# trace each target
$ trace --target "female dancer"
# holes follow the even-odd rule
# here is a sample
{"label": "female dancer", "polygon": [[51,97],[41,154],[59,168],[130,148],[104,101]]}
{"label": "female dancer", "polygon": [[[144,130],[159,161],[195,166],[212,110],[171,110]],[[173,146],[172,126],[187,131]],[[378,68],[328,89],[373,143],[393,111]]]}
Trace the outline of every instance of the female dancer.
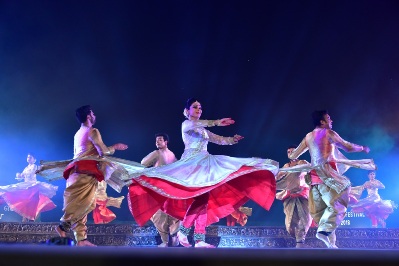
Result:
{"label": "female dancer", "polygon": [[148,168],[130,175],[130,179],[125,183],[129,185],[128,200],[130,210],[138,225],[144,225],[159,208],[172,216],[182,220],[178,236],[180,244],[186,247],[191,247],[187,237],[192,226],[194,226],[194,235],[195,247],[210,248],[215,247],[205,242],[206,226],[219,221],[219,219],[227,216],[251,199],[268,211],[274,201],[276,189],[275,176],[278,171],[278,162],[269,159],[255,158],[238,158],[221,155],[212,155],[208,153],[207,148],[208,142],[224,145],[232,145],[238,143],[243,137],[239,135],[228,137],[218,136],[205,128],[215,126],[227,126],[235,123],[230,117],[217,120],[200,120],[202,109],[200,102],[191,97],[185,104],[184,114],[187,119],[182,124],[182,137],[186,148],[180,160],[164,166]]}
{"label": "female dancer", "polygon": [[27,160],[28,164],[21,173],[16,173],[16,179],[23,181],[15,184],[4,186],[0,186],[0,197],[7,203],[11,210],[17,213],[23,217],[22,222],[32,221],[38,221],[41,212],[48,211],[54,209],[56,206],[51,199],[56,193],[58,187],[47,183],[37,181],[35,172],[38,170],[38,165],[36,165],[36,158],[31,154],[27,154]]}
{"label": "female dancer", "polygon": [[[360,187],[362,192],[365,189],[367,189],[367,195],[365,198],[359,199],[359,201],[351,206],[352,211],[358,213],[362,212],[370,219],[372,223],[372,227],[377,228],[379,224],[383,228],[387,227],[385,221],[397,206],[393,201],[389,200],[382,200],[378,192],[378,189],[384,189],[385,187],[380,181],[376,179],[376,171],[370,171],[368,175],[370,181],[366,181],[362,186],[357,187],[353,190]],[[361,193],[357,194],[361,196]]]}

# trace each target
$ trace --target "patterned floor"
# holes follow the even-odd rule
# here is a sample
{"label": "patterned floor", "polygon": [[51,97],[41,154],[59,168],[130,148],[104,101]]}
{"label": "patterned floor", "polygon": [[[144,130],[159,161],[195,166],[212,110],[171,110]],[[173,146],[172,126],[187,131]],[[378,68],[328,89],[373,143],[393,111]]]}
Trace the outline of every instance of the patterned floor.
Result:
{"label": "patterned floor", "polygon": [[[247,226],[243,227],[239,226],[232,227],[224,226],[211,226],[207,228],[206,241],[219,247],[220,248],[249,249],[282,249],[295,247],[295,241],[287,233],[284,227],[275,227]],[[160,239],[154,226],[145,226],[141,227],[130,223],[113,223],[109,224],[88,224],[88,239],[92,242],[99,246],[112,247],[156,247],[160,243]],[[337,246],[341,249],[353,249],[394,250],[399,251],[399,229],[377,228],[340,228],[336,230],[337,240]],[[54,229],[57,223],[31,223],[9,222],[2,222],[0,225],[0,243],[5,244],[45,244],[48,240],[58,236]],[[315,237],[315,228],[311,228],[308,233],[306,243],[310,248],[316,248],[324,249],[325,245]]]}

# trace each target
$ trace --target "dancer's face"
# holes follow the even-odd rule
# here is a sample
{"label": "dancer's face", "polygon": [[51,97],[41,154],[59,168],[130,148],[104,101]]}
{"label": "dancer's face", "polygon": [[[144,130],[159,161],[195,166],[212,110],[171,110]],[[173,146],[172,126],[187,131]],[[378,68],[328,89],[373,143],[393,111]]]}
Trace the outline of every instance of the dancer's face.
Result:
{"label": "dancer's face", "polygon": [[27,158],[27,162],[30,164],[32,164],[36,162],[36,159],[30,154],[28,154]]}
{"label": "dancer's face", "polygon": [[94,125],[96,121],[96,117],[93,112],[94,111],[91,111],[88,119],[89,119],[92,125]]}
{"label": "dancer's face", "polygon": [[201,105],[197,100],[196,102],[192,103],[189,110],[188,109],[189,117],[194,119],[198,119],[200,118],[202,113],[202,109]]}
{"label": "dancer's face", "polygon": [[287,155],[289,158],[289,156],[294,150],[294,148],[290,148],[288,149],[287,150]]}
{"label": "dancer's face", "polygon": [[376,175],[376,173],[374,172],[370,172],[368,175],[369,179],[371,180],[375,179]]}
{"label": "dancer's face", "polygon": [[324,116],[324,120],[321,120],[324,122],[323,125],[324,128],[332,129],[332,125],[333,121],[332,120],[328,114],[325,114]]}
{"label": "dancer's face", "polygon": [[156,136],[156,146],[158,149],[162,149],[166,148],[167,144],[167,143],[162,136],[158,136],[157,138]]}

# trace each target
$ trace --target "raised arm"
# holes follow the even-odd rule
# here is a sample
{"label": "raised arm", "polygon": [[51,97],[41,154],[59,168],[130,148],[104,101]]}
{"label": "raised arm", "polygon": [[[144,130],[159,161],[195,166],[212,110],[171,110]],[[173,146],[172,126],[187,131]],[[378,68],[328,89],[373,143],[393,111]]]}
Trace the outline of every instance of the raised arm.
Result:
{"label": "raised arm", "polygon": [[232,137],[224,137],[211,132],[207,130],[208,135],[209,137],[209,141],[216,144],[223,145],[232,145],[238,143],[239,140],[243,139],[243,137],[237,134]]}
{"label": "raised arm", "polygon": [[[288,173],[289,172],[285,172],[279,171],[277,175],[275,177],[276,180],[279,180],[286,176]],[[286,168],[290,166],[289,165],[287,162],[286,164],[284,164],[282,168]]]}
{"label": "raised arm", "polygon": [[373,181],[373,185],[374,185],[379,189],[385,189],[385,187],[382,182],[378,181],[380,180],[375,179],[374,182],[375,180],[375,184]]}
{"label": "raised arm", "polygon": [[380,181],[375,179],[375,180],[370,181],[366,181],[363,186],[364,188],[369,189],[377,188],[378,189],[385,189],[385,187]]}
{"label": "raised arm", "polygon": [[155,164],[158,159],[158,152],[156,151],[154,151],[150,153],[142,159],[141,164],[147,166],[145,167],[149,167],[155,165]]}
{"label": "raised arm", "polygon": [[232,137],[224,137],[213,133],[208,130],[204,129],[206,127],[221,126],[225,126],[233,124],[235,121],[229,118],[224,118],[219,120],[201,120],[193,121],[187,120],[183,122],[182,127],[182,132],[186,133],[191,136],[201,137],[201,130],[197,130],[200,128],[206,130],[209,137],[209,141],[221,145],[229,145],[236,144],[240,140],[244,138],[239,135],[235,135]]}
{"label": "raised arm", "polygon": [[104,156],[105,155],[111,155],[115,153],[115,150],[124,150],[128,148],[128,146],[124,144],[120,143],[118,143],[108,147],[103,143],[101,135],[97,128],[93,128],[90,133],[89,139],[91,140],[97,151],[100,157]]}
{"label": "raised arm", "polygon": [[308,150],[308,147],[306,143],[306,136],[301,142],[297,148],[288,156],[291,159],[297,159],[297,158]]}
{"label": "raised arm", "polygon": [[369,147],[356,144],[349,142],[340,137],[339,134],[332,130],[330,130],[329,133],[329,137],[332,142],[333,143],[339,148],[349,153],[354,152],[362,152],[369,153],[370,150]]}
{"label": "raised arm", "polygon": [[183,123],[182,128],[183,132],[187,132],[191,130],[193,130],[197,128],[207,127],[220,126],[227,126],[235,123],[235,121],[230,118],[222,118],[224,119],[214,120],[197,120],[195,121],[187,120]]}

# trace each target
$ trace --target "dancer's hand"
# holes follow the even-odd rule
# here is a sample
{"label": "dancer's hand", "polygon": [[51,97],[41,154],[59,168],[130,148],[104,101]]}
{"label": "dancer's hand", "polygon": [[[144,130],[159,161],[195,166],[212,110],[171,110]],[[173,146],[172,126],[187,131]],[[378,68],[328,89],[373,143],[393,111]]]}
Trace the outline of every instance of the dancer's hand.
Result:
{"label": "dancer's hand", "polygon": [[42,171],[43,167],[41,164],[35,172],[35,174],[38,174]]}
{"label": "dancer's hand", "polygon": [[236,134],[236,135],[233,136],[233,139],[236,144],[239,140],[240,140],[244,138],[245,137]]}
{"label": "dancer's hand", "polygon": [[125,144],[121,143],[116,143],[118,144],[114,144],[113,146],[115,150],[125,150],[129,147]]}
{"label": "dancer's hand", "polygon": [[362,151],[368,154],[370,152],[370,148],[367,146],[363,146],[362,145],[363,149]]}
{"label": "dancer's hand", "polygon": [[227,126],[235,123],[235,121],[233,119],[229,118],[222,118],[224,119],[220,119],[218,123],[218,126]]}

